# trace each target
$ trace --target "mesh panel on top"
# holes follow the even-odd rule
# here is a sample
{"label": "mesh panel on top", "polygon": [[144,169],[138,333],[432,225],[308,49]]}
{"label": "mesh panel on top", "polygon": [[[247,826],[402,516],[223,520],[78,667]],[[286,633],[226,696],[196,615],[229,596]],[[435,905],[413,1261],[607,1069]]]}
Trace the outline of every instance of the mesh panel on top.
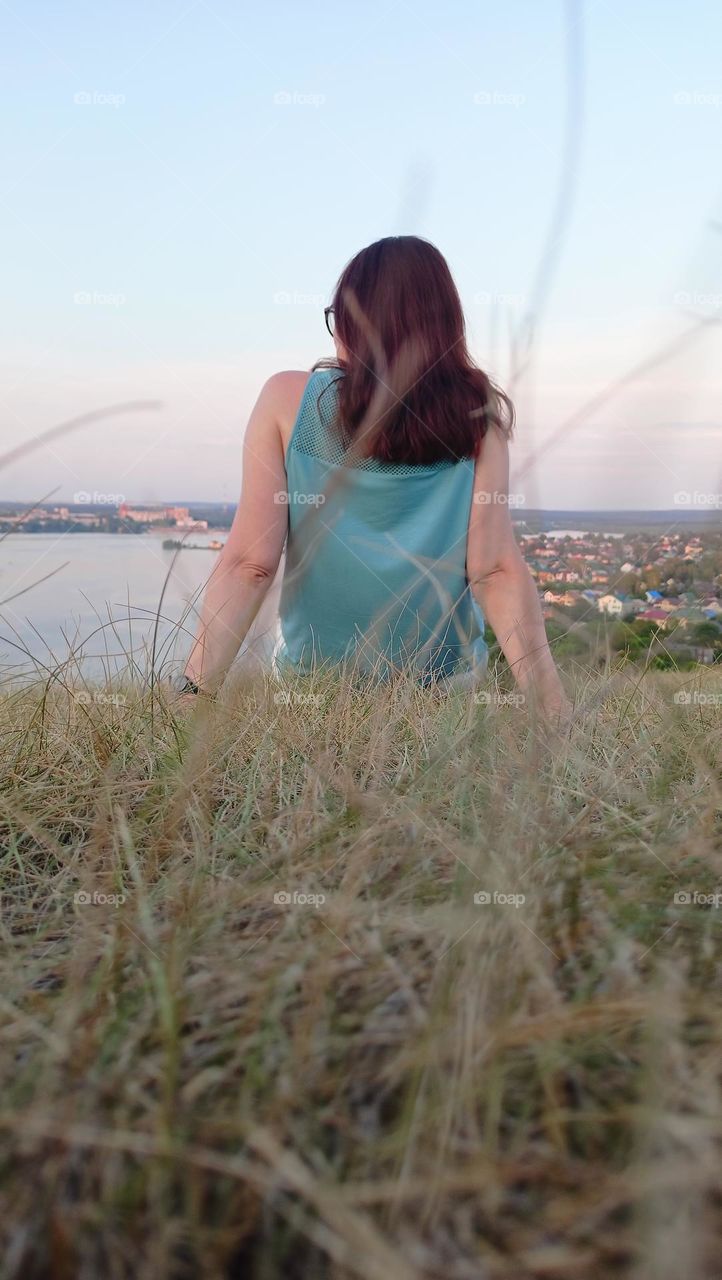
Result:
{"label": "mesh panel on top", "polygon": [[[336,420],[338,393],[334,384],[344,375],[333,370],[315,372],[308,385],[292,440],[292,447],[303,453],[319,459],[331,465],[343,465],[348,463],[346,452]],[[364,458],[353,462],[353,466],[365,470],[384,473],[402,477],[454,465],[453,460],[444,460],[430,465],[386,463],[375,458]]]}

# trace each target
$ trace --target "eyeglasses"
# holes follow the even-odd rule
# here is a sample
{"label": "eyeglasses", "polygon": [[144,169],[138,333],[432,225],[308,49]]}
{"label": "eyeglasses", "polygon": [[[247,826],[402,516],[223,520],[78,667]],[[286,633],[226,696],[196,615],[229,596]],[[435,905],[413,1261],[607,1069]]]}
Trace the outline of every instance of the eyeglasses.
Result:
{"label": "eyeglasses", "polygon": [[324,316],[326,327],[330,335],[333,336],[335,324],[334,317],[334,310],[333,306],[329,306],[324,309]]}

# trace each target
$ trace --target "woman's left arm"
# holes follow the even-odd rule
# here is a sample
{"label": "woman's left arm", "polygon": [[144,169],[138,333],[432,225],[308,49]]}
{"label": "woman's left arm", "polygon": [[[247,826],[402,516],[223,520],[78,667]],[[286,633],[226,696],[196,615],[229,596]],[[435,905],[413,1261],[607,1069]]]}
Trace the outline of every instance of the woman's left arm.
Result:
{"label": "woman's left arm", "polygon": [[196,639],[183,673],[204,692],[213,693],[220,687],[265,597],[277,571],[288,528],[287,484],[280,424],[281,408],[287,398],[287,374],[281,373],[270,378],[263,387],[250,417],[244,441],[241,497],[227,541],[214,567],[205,592]]}
{"label": "woman's left arm", "polygon": [[546,718],[556,724],[567,725],[573,709],[565,692],[550,650],[537,588],[517,544],[509,511],[509,463],[508,444],[496,427],[491,427],[483,441],[475,469],[474,498],[470,517],[467,556],[467,573],[471,588],[499,643],[521,691],[535,701]]}

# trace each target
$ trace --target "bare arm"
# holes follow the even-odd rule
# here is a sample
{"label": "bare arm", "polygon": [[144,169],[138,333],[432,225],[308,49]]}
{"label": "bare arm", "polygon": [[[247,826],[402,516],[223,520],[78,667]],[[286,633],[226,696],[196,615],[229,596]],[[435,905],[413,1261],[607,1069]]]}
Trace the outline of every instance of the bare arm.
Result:
{"label": "bare arm", "polygon": [[288,379],[298,376],[281,373],[269,379],[263,388],[250,417],[244,441],[242,493],[229,536],[212,572],[204,596],[197,635],[184,672],[204,691],[213,692],[221,685],[268,591],[277,570],[287,532],[287,503],[283,500],[287,486],[280,421],[289,394]]}
{"label": "bare arm", "polygon": [[515,539],[509,511],[509,461],[507,440],[494,426],[490,428],[483,442],[475,473],[474,499],[470,520],[467,553],[467,572],[474,595],[494,632],[521,691],[539,704],[543,712],[551,718],[566,717],[570,710],[547,640],[541,606],[535,584],[524,561]]}

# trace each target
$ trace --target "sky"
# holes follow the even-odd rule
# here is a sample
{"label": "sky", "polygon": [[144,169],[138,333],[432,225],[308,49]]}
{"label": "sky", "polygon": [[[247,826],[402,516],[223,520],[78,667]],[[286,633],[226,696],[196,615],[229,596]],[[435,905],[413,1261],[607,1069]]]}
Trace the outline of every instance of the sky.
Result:
{"label": "sky", "polygon": [[[83,427],[0,470],[0,499],[71,501],[79,491],[143,502],[238,500],[244,424],[264,380],[281,368],[306,368],[332,351],[322,314],[343,265],[360,248],[385,234],[419,234],[433,241],[448,258],[464,302],[473,356],[507,387],[531,309],[537,316],[530,364],[513,386],[518,412],[511,486],[520,504],[558,509],[672,508],[686,492],[699,505],[722,489],[719,461],[722,321],[722,8],[704,0],[450,0],[443,6],[422,0],[248,4],[221,0],[109,0],[105,3],[0,0],[3,166],[0,176],[0,218],[5,263],[0,378],[3,448],[13,448],[59,422],[119,402],[158,400],[159,409],[126,413]],[[603,398],[605,389],[682,337],[699,317],[707,321],[681,349]]]}

